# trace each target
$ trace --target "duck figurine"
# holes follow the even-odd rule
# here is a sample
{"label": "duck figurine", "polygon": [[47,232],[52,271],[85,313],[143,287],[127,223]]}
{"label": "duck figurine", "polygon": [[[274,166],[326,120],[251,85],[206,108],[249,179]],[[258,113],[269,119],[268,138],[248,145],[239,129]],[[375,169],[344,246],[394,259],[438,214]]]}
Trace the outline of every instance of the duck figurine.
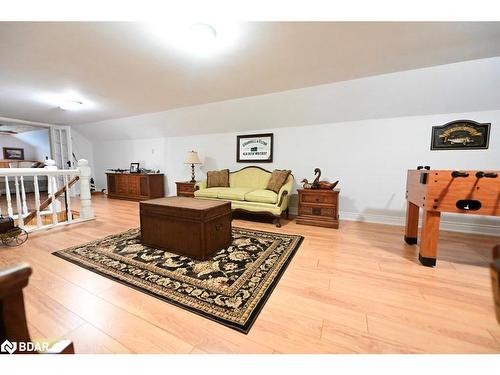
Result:
{"label": "duck figurine", "polygon": [[304,179],[300,182],[304,184],[301,186],[305,189],[310,189],[312,188],[312,184],[308,182],[308,180],[306,179]]}
{"label": "duck figurine", "polygon": [[316,176],[316,177],[311,186],[312,189],[330,190],[334,189],[337,185],[339,181],[338,180],[332,183],[330,183],[327,181],[320,181],[321,171],[319,168],[315,168],[314,172]]}

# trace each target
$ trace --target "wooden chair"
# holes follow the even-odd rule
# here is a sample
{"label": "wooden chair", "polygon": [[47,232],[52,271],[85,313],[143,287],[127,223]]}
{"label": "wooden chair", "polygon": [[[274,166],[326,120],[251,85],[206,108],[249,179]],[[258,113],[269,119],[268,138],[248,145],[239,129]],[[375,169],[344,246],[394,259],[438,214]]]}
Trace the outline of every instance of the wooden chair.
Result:
{"label": "wooden chair", "polygon": [[492,286],[495,304],[496,315],[499,323],[500,323],[500,245],[496,245],[493,250],[493,262],[491,263],[490,270],[492,282]]}
{"label": "wooden chair", "polygon": [[28,264],[22,263],[0,269],[0,344],[4,343],[6,339],[12,343],[17,343],[14,353],[19,354],[23,353],[30,354],[40,353],[47,354],[74,354],[74,350],[73,343],[68,340],[62,340],[48,343],[48,349],[41,351],[21,351],[18,343],[34,343],[33,347],[41,347],[40,343],[32,342],[29,333],[27,323],[22,289],[27,286],[32,270]]}

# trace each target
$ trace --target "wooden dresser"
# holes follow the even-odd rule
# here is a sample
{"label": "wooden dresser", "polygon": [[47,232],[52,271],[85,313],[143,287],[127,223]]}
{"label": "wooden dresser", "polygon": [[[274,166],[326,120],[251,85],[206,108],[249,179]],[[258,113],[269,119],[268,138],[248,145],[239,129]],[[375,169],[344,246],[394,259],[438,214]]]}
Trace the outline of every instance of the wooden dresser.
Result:
{"label": "wooden dresser", "polygon": [[185,182],[176,182],[177,194],[177,196],[192,197],[194,197],[195,185],[197,183],[195,183],[187,181]]}
{"label": "wooden dresser", "polygon": [[298,215],[296,219],[297,224],[313,225],[333,228],[338,229],[339,225],[338,216],[338,208],[339,190],[304,189],[299,189],[298,194],[299,198],[298,203]]}
{"label": "wooden dresser", "polygon": [[164,175],[162,174],[121,173],[115,173],[107,172],[107,190],[109,198],[136,200],[145,200],[164,197]]}

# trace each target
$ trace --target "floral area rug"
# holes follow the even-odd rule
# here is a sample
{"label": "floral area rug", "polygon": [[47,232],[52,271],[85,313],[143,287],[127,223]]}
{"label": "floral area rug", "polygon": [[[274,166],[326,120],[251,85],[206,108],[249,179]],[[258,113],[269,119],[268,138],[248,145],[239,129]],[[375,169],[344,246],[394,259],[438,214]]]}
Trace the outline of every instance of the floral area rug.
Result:
{"label": "floral area rug", "polygon": [[140,228],[133,229],[85,244],[54,252],[56,256],[126,285],[244,333],[248,332],[303,240],[301,236],[244,229],[232,227],[232,245],[215,253],[212,258],[205,261],[196,260],[169,252],[142,245],[140,241]]}

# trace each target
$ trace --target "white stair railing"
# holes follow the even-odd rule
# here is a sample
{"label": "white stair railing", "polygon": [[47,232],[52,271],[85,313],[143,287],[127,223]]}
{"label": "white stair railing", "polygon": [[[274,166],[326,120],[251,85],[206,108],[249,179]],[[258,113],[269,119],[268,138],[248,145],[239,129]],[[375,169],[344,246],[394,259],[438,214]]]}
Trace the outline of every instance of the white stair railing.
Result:
{"label": "white stair railing", "polygon": [[[90,188],[90,182],[91,170],[86,159],[80,159],[76,169],[58,169],[53,160],[47,160],[45,168],[0,168],[0,214],[6,214],[16,220],[18,226],[30,232],[37,230],[89,220],[94,218],[92,207]],[[71,185],[75,183],[79,183],[79,214],[76,218],[73,215],[74,206],[70,195]],[[28,207],[27,196],[31,191],[34,195],[34,210],[30,211]],[[61,221],[57,213],[66,212],[66,220]],[[41,199],[41,191],[47,191],[47,199]],[[64,208],[59,199],[64,198]],[[11,205],[15,200],[15,208]],[[11,197],[14,190],[15,197]]]}

